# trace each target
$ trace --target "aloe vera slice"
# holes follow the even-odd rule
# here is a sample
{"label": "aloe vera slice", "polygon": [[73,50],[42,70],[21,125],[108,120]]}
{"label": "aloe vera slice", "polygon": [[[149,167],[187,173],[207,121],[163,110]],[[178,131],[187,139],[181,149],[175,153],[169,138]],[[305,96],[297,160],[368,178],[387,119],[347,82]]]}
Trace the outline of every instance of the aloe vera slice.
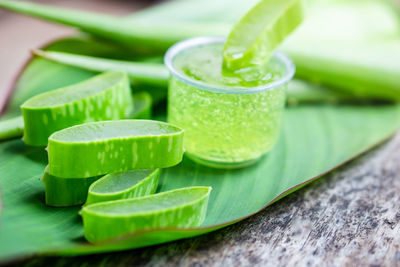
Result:
{"label": "aloe vera slice", "polygon": [[86,178],[62,178],[53,176],[49,174],[47,166],[41,180],[43,182],[45,189],[45,199],[46,205],[58,207],[64,207],[78,205],[85,203],[88,193],[89,186],[94,182],[102,176],[98,176]]}
{"label": "aloe vera slice", "polygon": [[74,177],[90,177],[115,172],[121,172],[134,169],[144,169],[163,168],[173,166],[177,164],[182,160],[183,150],[183,129],[167,123],[163,122],[147,120],[120,120],[116,121],[96,122],[73,126],[54,133],[49,138],[48,150],[49,164],[49,173],[54,176],[67,178]]}
{"label": "aloe vera slice", "polygon": [[14,118],[0,121],[0,140],[4,140],[13,138],[21,136],[23,132],[24,126],[23,118],[20,116]]}
{"label": "aloe vera slice", "polygon": [[87,122],[126,118],[132,113],[133,107],[133,103],[130,92],[129,82],[126,74],[119,72],[106,72],[83,82],[67,87],[44,93],[31,98],[24,103],[21,107],[24,120],[24,140],[26,144],[36,146],[43,146],[47,144],[48,138],[53,132],[78,124]]}
{"label": "aloe vera slice", "polygon": [[144,91],[136,93],[133,94],[134,109],[133,113],[131,117],[133,119],[150,119],[152,115],[152,102],[153,102],[152,98],[150,94]]}
{"label": "aloe vera slice", "polygon": [[114,200],[133,198],[154,194],[157,188],[160,175],[160,169],[151,169],[149,170],[135,170],[124,172],[108,174],[95,182],[89,187],[86,205],[99,202],[104,202]]}
{"label": "aloe vera slice", "polygon": [[200,226],[203,222],[205,218],[211,187],[196,186],[178,189],[138,198],[97,203],[83,207],[80,213],[83,219],[85,238],[90,242],[95,242],[108,239],[119,236],[123,234],[140,230],[156,228],[175,227],[183,228]]}
{"label": "aloe vera slice", "polygon": [[267,62],[273,51],[283,40],[289,34],[303,21],[303,10],[301,0],[263,0],[251,8],[248,12],[233,28],[226,41],[223,54],[224,58],[224,66],[233,70],[261,64]]}

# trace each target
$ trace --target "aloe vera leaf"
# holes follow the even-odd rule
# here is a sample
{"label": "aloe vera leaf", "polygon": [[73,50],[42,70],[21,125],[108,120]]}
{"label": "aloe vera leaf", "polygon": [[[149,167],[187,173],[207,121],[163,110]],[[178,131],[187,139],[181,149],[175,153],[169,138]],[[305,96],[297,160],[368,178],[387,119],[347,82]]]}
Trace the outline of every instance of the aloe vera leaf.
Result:
{"label": "aloe vera leaf", "polygon": [[98,176],[86,178],[62,178],[53,176],[49,174],[47,166],[41,179],[44,185],[45,189],[45,199],[46,205],[57,207],[64,207],[78,205],[85,203],[88,194],[88,190],[90,185],[102,176]]}
{"label": "aloe vera leaf", "polygon": [[286,97],[286,101],[287,105],[309,104],[312,103],[318,104],[329,103],[334,104],[353,103],[368,102],[369,99],[362,99],[348,93],[329,88],[324,86],[313,83],[298,79],[293,79],[288,85]]}
{"label": "aloe vera leaf", "polygon": [[[331,102],[329,103],[347,101],[354,97],[348,94],[341,92],[337,92],[320,87],[317,87],[310,83],[303,83],[296,82],[289,86],[288,93],[288,102],[294,103],[294,102],[298,103],[303,102],[307,103],[312,102]],[[56,61],[60,63],[81,68],[89,69],[95,71],[103,71],[108,69],[99,67],[100,66],[105,65],[110,61],[106,59],[68,54],[69,53],[49,52],[42,52],[37,55],[47,59]],[[161,81],[159,71],[166,72],[166,67],[162,64],[154,65],[158,67],[147,73],[149,78],[153,77]],[[126,72],[130,75],[129,68],[130,63],[124,61],[114,60],[113,61],[114,68],[122,70]],[[139,68],[144,63],[136,62],[132,62],[132,65]],[[168,73],[163,75],[165,86],[168,82]],[[166,90],[157,88],[157,90]],[[143,66],[146,70],[146,65]]]}
{"label": "aloe vera leaf", "polygon": [[154,194],[157,188],[161,170],[159,169],[152,169],[148,170],[133,170],[125,172],[107,174],[103,177],[95,182],[89,187],[87,199],[85,205],[101,202],[124,199],[134,198]]}
{"label": "aloe vera leaf", "polygon": [[36,50],[35,49],[34,54],[41,57],[60,63],[93,71],[100,72],[108,71],[110,70],[126,72],[130,78],[133,84],[141,83],[146,85],[161,86],[166,87],[169,74],[166,68],[162,64],[152,63],[143,63],[102,58],[98,58],[80,55],[76,55],[67,53]]}
{"label": "aloe vera leaf", "polygon": [[113,238],[128,233],[146,229],[171,227],[172,226],[184,228],[200,226],[204,221],[206,215],[209,196],[211,191],[211,187],[189,187],[169,191],[153,195],[127,200],[119,200],[99,203],[86,206],[80,212],[83,219],[85,238],[90,242],[96,242]]}
{"label": "aloe vera leaf", "polygon": [[164,21],[160,22],[135,20],[135,23],[124,23],[123,19],[116,17],[87,12],[71,10],[26,2],[1,0],[0,7],[16,12],[71,26],[76,27],[88,33],[117,42],[130,45],[134,42],[136,46],[146,46],[150,45],[154,48],[164,50],[179,40],[186,39],[198,35],[213,34],[217,35],[226,34],[230,27],[224,24],[218,25],[211,25],[207,24],[203,25],[197,23],[193,24],[189,23],[182,24],[177,22],[173,22],[169,23]]}
{"label": "aloe vera leaf", "polygon": [[36,146],[43,146],[47,145],[47,139],[52,133],[70,126],[87,122],[106,120],[127,118],[133,111],[133,102],[131,98],[129,83],[126,74],[118,72],[107,72],[83,82],[75,85],[44,93],[31,98],[22,104],[21,108],[24,120],[24,142],[29,145]]}
{"label": "aloe vera leaf", "polygon": [[266,63],[275,49],[283,40],[289,34],[303,21],[303,8],[300,0],[262,0],[252,8],[234,26],[228,36],[224,46],[223,56],[224,58],[224,66],[233,70]]}
{"label": "aloe vera leaf", "polygon": [[359,44],[325,43],[318,46],[310,47],[307,43],[296,40],[291,40],[296,42],[296,46],[293,45],[285,47],[286,52],[292,57],[297,64],[296,76],[298,77],[332,86],[359,97],[373,98],[396,101],[400,101],[400,41],[394,41],[378,42],[360,45]]}
{"label": "aloe vera leaf", "polygon": [[22,116],[19,116],[14,118],[0,121],[0,141],[18,137],[22,136],[23,131],[24,127],[24,124]]}
{"label": "aloe vera leaf", "polygon": [[49,173],[54,176],[67,178],[74,177],[90,177],[115,172],[121,172],[134,169],[142,169],[163,168],[173,166],[177,164],[182,160],[183,150],[183,130],[173,125],[163,122],[147,120],[121,120],[117,121],[97,122],[83,124],[70,127],[54,133],[49,138],[48,150],[49,162]]}
{"label": "aloe vera leaf", "polygon": [[129,118],[134,119],[151,119],[152,113],[152,98],[150,94],[144,91],[140,92],[138,92],[133,94],[134,110],[132,116]]}

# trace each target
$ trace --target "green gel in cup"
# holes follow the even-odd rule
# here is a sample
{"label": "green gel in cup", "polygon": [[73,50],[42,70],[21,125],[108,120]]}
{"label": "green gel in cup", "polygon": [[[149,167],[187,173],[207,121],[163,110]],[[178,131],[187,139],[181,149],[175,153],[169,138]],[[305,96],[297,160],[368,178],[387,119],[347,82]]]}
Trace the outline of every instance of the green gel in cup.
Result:
{"label": "green gel in cup", "polygon": [[125,172],[113,173],[106,175],[92,184],[89,189],[86,205],[101,202],[124,199],[134,198],[154,194],[157,188],[160,175],[162,169],[151,169],[149,170],[133,170]]}
{"label": "green gel in cup", "polygon": [[223,70],[223,59],[222,55],[224,39],[215,37],[198,37],[181,42],[170,48],[165,57],[165,62],[171,74],[168,96],[168,122],[185,129],[184,147],[186,151],[186,155],[195,161],[208,166],[219,168],[237,168],[246,166],[255,162],[272,148],[278,137],[280,130],[281,119],[284,108],[286,86],[293,76],[295,71],[295,67],[289,58],[280,52],[275,52],[266,65],[233,71]]}
{"label": "green gel in cup", "polygon": [[197,227],[201,225],[205,220],[211,187],[198,186],[177,189],[152,195],[136,198],[102,202],[84,206],[80,212],[83,219],[84,231],[84,235],[87,240],[94,243],[111,239],[135,232],[152,229],[160,229],[173,227],[182,228]]}

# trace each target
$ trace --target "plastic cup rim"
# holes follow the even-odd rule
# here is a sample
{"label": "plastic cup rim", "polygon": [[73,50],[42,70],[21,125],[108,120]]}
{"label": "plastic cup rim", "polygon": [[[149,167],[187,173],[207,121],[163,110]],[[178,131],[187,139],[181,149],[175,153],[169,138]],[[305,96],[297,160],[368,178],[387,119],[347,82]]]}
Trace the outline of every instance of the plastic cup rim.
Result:
{"label": "plastic cup rim", "polygon": [[174,58],[181,52],[187,49],[201,45],[223,43],[227,40],[223,37],[209,36],[204,36],[202,37],[196,37],[184,40],[175,44],[169,48],[164,57],[164,62],[170,73],[173,76],[184,83],[203,90],[220,93],[231,94],[250,94],[268,91],[281,87],[290,81],[293,77],[295,73],[295,66],[291,59],[285,54],[279,51],[274,51],[273,57],[277,58],[285,67],[285,74],[279,79],[266,84],[254,87],[238,87],[220,86],[206,83],[191,78],[178,71],[173,65]]}

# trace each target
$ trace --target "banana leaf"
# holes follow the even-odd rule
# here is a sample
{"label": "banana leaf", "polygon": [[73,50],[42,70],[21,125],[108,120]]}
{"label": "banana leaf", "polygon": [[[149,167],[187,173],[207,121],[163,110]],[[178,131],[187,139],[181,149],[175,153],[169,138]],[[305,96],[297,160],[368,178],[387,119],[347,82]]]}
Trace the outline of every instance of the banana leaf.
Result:
{"label": "banana leaf", "polygon": [[207,185],[213,188],[206,220],[203,226],[197,229],[160,229],[128,234],[99,245],[90,245],[84,241],[82,223],[77,213],[80,207],[64,208],[55,208],[47,207],[44,202],[44,188],[39,180],[47,163],[45,150],[25,146],[21,140],[16,140],[0,143],[0,183],[2,190],[4,208],[2,212],[0,232],[0,262],[40,254],[74,255],[96,253],[136,248],[194,236],[213,231],[244,219],[259,211],[273,202],[356,156],[392,135],[400,125],[400,107],[395,105],[373,106],[339,106],[314,105],[289,108],[285,114],[282,134],[276,147],[255,165],[248,168],[236,170],[219,170],[203,167],[186,159],[178,166],[164,170],[159,191],[193,185]]}

